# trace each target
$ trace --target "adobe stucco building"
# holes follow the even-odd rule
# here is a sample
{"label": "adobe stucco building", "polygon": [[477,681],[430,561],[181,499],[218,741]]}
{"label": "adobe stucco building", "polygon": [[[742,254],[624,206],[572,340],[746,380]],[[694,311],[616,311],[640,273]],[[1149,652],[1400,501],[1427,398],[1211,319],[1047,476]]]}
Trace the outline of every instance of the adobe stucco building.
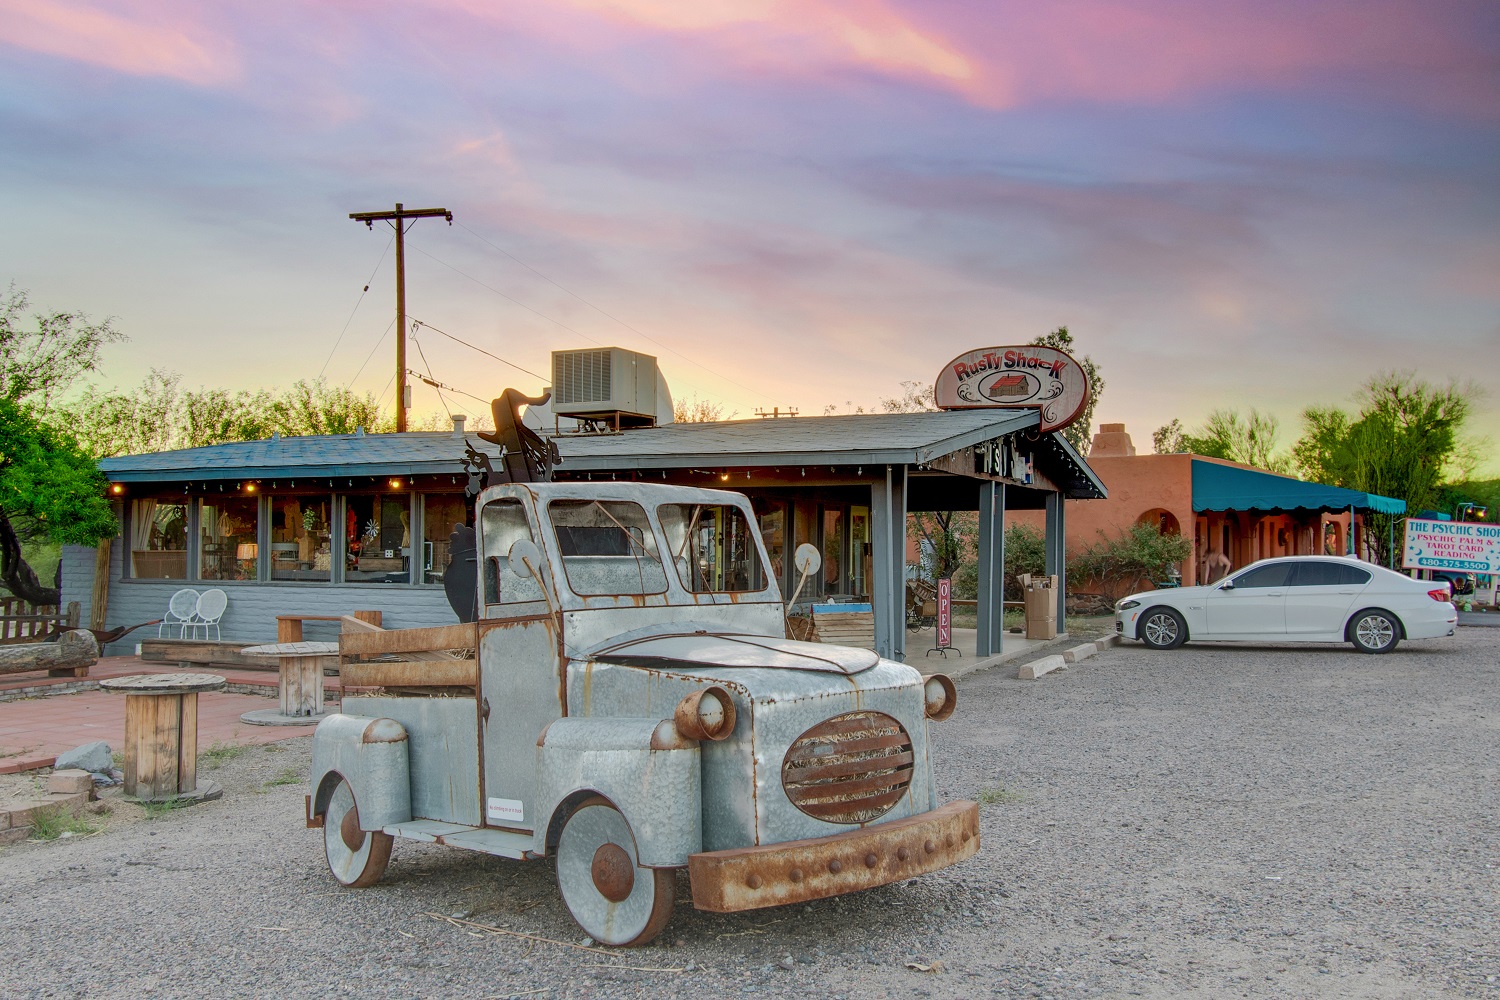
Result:
{"label": "adobe stucco building", "polygon": [[[1287,555],[1347,552],[1351,511],[1405,512],[1404,501],[1304,481],[1244,465],[1191,454],[1138,454],[1123,424],[1101,424],[1088,454],[1088,463],[1105,486],[1109,498],[1068,506],[1067,547],[1070,555],[1104,537],[1114,537],[1138,522],[1150,524],[1163,533],[1187,535],[1194,543],[1193,555],[1180,566],[1180,583],[1188,586],[1205,579],[1208,556],[1215,551],[1227,554],[1231,571],[1261,559]],[[1043,522],[1034,512],[1016,511],[1014,521],[1041,530]],[[1364,553],[1356,517],[1356,552]]]}

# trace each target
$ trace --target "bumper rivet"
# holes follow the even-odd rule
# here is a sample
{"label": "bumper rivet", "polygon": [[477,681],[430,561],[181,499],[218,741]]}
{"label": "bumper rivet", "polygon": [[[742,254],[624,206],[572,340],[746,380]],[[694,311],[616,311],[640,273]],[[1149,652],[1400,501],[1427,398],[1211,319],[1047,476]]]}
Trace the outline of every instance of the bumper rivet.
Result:
{"label": "bumper rivet", "polygon": [[827,867],[830,873],[837,874],[842,871],[842,863],[838,859],[829,860]]}
{"label": "bumper rivet", "polygon": [[910,851],[905,847],[900,847],[897,852],[897,856],[900,861],[905,862],[910,859]]}
{"label": "bumper rivet", "polygon": [[877,864],[879,859],[875,853],[867,853],[864,858],[864,862],[868,868],[874,868]]}
{"label": "bumper rivet", "polygon": [[746,881],[746,885],[752,890],[760,888],[763,883],[761,877],[757,874],[751,874]]}
{"label": "bumper rivet", "polygon": [[929,854],[935,853],[936,846],[932,840],[930,838],[924,842],[924,851]]}
{"label": "bumper rivet", "polygon": [[800,882],[803,880],[804,876],[802,869],[798,868],[792,868],[788,874],[792,882]]}
{"label": "bumper rivet", "polygon": [[971,834],[966,830],[961,833],[961,838],[964,843],[967,843],[971,838]]}
{"label": "bumper rivet", "polygon": [[948,833],[945,837],[945,845],[951,848],[954,843],[954,838],[952,833]]}

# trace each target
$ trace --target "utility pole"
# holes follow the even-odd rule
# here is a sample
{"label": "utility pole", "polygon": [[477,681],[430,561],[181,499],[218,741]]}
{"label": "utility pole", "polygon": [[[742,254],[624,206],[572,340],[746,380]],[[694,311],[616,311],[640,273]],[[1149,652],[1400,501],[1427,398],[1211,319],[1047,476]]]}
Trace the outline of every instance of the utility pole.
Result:
{"label": "utility pole", "polygon": [[375,221],[391,222],[395,231],[396,255],[396,429],[398,433],[407,431],[408,393],[406,375],[406,322],[404,268],[404,234],[409,225],[406,220],[427,217],[444,217],[451,227],[452,212],[443,208],[407,210],[398,201],[393,212],[373,212],[351,213],[349,217],[356,221],[363,221],[371,230]]}

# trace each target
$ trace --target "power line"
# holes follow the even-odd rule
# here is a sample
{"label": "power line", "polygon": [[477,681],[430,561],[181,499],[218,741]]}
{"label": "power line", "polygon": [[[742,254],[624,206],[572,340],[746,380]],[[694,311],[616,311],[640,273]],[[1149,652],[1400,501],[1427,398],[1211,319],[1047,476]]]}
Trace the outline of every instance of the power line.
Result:
{"label": "power line", "polygon": [[420,320],[413,320],[417,325],[428,329],[460,344],[498,361],[541,381],[545,385],[550,384],[550,379],[524,368],[489,351]]}
{"label": "power line", "polygon": [[394,233],[364,286],[339,335],[318,375],[319,379],[323,376],[337,349],[348,329],[363,299],[368,292],[371,285],[395,239]]}
{"label": "power line", "polygon": [[666,344],[653,338],[558,282],[503,248],[492,242],[461,222],[459,226],[484,243],[577,300],[645,340],[675,355],[693,365],[729,383],[755,395],[756,391],[690,358]]}
{"label": "power line", "polygon": [[347,385],[351,387],[375,353],[383,343],[385,338],[390,332],[395,323],[395,319],[393,318],[360,367],[350,379]]}
{"label": "power line", "polygon": [[433,377],[430,364],[425,357],[425,353],[418,339],[413,336],[412,341],[416,347],[428,374],[428,379],[422,379],[434,388],[451,421],[452,411],[448,405],[440,387]]}

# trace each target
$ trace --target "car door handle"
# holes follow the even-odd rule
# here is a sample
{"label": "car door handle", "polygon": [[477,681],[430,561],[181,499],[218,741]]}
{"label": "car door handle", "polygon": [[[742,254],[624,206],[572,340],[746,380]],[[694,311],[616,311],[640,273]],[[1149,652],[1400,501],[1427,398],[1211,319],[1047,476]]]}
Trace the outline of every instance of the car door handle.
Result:
{"label": "car door handle", "polygon": [[1337,593],[1343,596],[1353,596],[1359,592],[1355,590],[1342,590]]}
{"label": "car door handle", "polygon": [[1265,596],[1270,597],[1278,597],[1285,596],[1283,592],[1267,592]]}

